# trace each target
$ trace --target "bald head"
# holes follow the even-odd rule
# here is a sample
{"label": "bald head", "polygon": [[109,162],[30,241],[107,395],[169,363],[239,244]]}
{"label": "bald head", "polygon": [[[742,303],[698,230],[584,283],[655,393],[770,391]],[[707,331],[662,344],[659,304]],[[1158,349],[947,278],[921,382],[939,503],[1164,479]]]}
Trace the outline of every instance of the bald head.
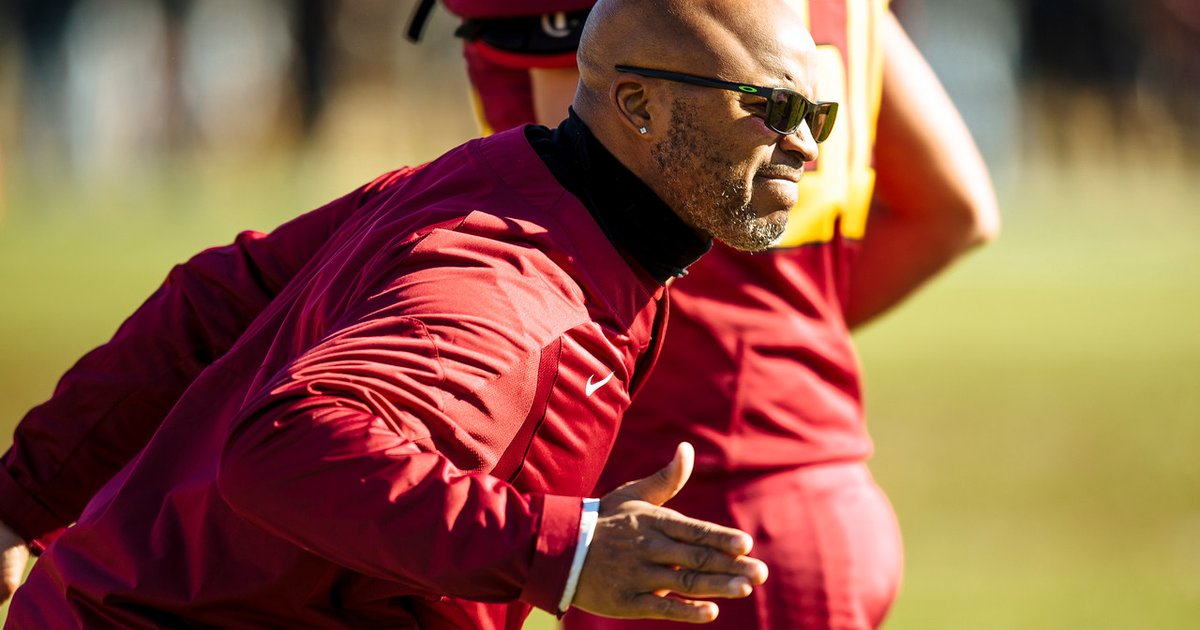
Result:
{"label": "bald head", "polygon": [[[790,99],[789,90],[815,101],[815,45],[801,18],[786,0],[599,0],[589,16],[576,57],[581,77],[572,106],[598,140],[691,227],[739,249],[754,250],[766,248],[785,228],[788,210],[795,204],[804,163],[817,158],[816,144],[806,126],[793,133],[776,132],[766,121],[776,103],[768,94]],[[682,74],[744,86],[759,86],[773,91],[724,86],[679,79]]]}
{"label": "bald head", "polygon": [[812,39],[805,28],[803,20],[786,0],[600,0],[590,14],[578,51],[578,60],[581,82],[576,109],[588,110],[594,101],[605,99],[616,73],[614,66],[619,64],[648,67],[746,82],[755,81],[774,86],[806,88],[796,83],[804,78],[798,55],[813,47]]}

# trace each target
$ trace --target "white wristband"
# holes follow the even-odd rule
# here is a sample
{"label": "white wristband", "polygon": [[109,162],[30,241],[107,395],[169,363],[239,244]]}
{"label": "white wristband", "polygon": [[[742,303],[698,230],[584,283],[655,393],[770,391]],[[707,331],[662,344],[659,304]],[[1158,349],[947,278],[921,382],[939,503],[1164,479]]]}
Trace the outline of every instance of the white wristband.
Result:
{"label": "white wristband", "polygon": [[584,562],[595,531],[598,515],[600,500],[595,498],[583,498],[582,503],[583,510],[580,521],[578,542],[566,585],[558,607],[560,612],[565,612],[573,601]]}

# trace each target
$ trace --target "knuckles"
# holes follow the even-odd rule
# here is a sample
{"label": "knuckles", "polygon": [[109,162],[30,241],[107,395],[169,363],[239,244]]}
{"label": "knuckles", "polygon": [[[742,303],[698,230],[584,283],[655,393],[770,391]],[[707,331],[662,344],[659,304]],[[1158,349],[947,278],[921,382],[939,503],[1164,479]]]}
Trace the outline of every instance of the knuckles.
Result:
{"label": "knuckles", "polygon": [[701,575],[698,571],[690,570],[682,570],[678,572],[678,580],[682,593],[692,593],[696,592],[699,585]]}
{"label": "knuckles", "polygon": [[691,568],[698,570],[707,570],[713,568],[713,566],[719,559],[715,550],[710,547],[693,547],[691,554]]}

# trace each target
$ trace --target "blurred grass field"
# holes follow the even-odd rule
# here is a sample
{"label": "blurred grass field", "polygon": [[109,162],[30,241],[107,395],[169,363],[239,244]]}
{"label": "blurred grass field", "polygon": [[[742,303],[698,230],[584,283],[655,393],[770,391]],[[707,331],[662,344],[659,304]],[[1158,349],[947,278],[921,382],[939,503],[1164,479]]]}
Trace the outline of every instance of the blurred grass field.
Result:
{"label": "blurred grass field", "polygon": [[[1006,222],[1001,241],[970,258],[907,305],[858,335],[868,380],[869,410],[878,453],[872,467],[897,508],[906,539],[907,577],[887,629],[1193,628],[1200,624],[1200,277],[1200,182],[1182,169],[1146,170],[1135,177],[1108,167],[1065,171],[1028,169],[1002,196]],[[169,176],[62,187],[10,177],[0,232],[0,421],[7,445],[11,427],[26,409],[48,396],[58,375],[81,353],[108,338],[119,322],[160,282],[170,265],[209,245],[227,242],[241,228],[268,229],[293,214],[318,205],[383,170],[374,164],[334,174],[317,163],[269,161],[235,168],[169,169]],[[553,628],[549,616],[537,615],[528,628]]]}

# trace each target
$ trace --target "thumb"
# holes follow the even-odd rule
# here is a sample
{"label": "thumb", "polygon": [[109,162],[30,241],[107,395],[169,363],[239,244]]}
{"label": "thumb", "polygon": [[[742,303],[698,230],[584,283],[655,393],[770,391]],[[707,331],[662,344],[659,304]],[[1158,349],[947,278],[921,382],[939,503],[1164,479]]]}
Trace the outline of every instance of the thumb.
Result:
{"label": "thumb", "polygon": [[20,584],[27,566],[29,555],[29,551],[23,540],[0,522],[0,603],[8,599]]}
{"label": "thumb", "polygon": [[681,442],[677,447],[674,457],[669,464],[655,473],[642,479],[630,482],[611,493],[627,500],[641,500],[660,506],[676,495],[684,487],[692,472],[695,456],[694,449],[690,443]]}
{"label": "thumb", "polygon": [[21,583],[28,563],[29,555],[28,549],[21,545],[6,549],[0,553],[0,603],[11,597]]}

